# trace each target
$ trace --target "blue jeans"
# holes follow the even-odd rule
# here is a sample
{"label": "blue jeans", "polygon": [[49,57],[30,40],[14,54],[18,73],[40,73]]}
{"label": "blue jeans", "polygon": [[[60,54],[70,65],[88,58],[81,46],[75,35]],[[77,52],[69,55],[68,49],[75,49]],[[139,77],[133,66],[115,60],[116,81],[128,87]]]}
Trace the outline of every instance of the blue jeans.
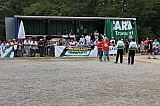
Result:
{"label": "blue jeans", "polygon": [[30,50],[31,55],[29,56],[35,57],[36,51],[36,49],[30,49]]}
{"label": "blue jeans", "polygon": [[109,60],[109,50],[103,50],[104,54],[104,61],[106,61],[106,55],[107,57],[108,62]]}
{"label": "blue jeans", "polygon": [[23,57],[24,51],[23,49],[18,49],[18,55],[21,57]]}
{"label": "blue jeans", "polygon": [[98,50],[99,58],[100,61],[102,61],[103,51],[104,50]]}

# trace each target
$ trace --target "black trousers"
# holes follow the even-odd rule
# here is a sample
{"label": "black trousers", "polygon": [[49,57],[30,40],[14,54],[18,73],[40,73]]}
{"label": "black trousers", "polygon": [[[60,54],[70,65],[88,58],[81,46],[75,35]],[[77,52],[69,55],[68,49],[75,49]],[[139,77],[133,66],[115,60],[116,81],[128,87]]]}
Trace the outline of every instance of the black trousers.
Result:
{"label": "black trousers", "polygon": [[135,50],[131,50],[129,51],[128,60],[128,64],[130,64],[130,58],[131,60],[131,64],[134,64],[134,62]]}
{"label": "black trousers", "polygon": [[123,49],[117,49],[116,62],[117,64],[119,56],[120,54],[120,63],[124,62],[123,61]]}

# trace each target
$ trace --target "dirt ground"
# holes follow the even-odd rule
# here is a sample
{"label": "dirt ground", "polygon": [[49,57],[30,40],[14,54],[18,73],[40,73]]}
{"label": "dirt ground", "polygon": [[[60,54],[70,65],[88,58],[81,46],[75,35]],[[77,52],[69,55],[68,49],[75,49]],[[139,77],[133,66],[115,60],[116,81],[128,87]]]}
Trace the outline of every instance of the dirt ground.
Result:
{"label": "dirt ground", "polygon": [[115,64],[114,62],[115,60],[113,56],[110,61],[104,62],[99,62],[97,58],[52,58],[54,57],[46,58],[22,58],[4,59],[0,59],[0,106],[160,106],[160,60],[147,60],[145,56],[137,56],[134,65],[128,65],[125,56],[123,64]]}

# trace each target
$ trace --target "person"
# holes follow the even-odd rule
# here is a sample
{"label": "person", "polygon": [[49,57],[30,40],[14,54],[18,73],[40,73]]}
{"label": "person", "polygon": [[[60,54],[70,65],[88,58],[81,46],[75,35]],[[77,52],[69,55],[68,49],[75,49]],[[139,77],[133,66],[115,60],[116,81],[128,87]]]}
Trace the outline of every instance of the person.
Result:
{"label": "person", "polygon": [[[128,55],[128,65],[131,63],[132,66],[134,63],[134,57],[136,52],[137,46],[136,41],[135,43],[135,38],[132,38],[132,40],[129,44]],[[130,59],[131,57],[131,61],[130,63]]]}
{"label": "person", "polygon": [[104,56],[103,54],[104,58],[105,63],[106,61],[106,55],[107,57],[108,62],[109,60],[109,49],[110,43],[108,39],[107,37],[103,43],[103,50]]}
{"label": "person", "polygon": [[77,41],[75,37],[73,41],[74,45],[75,46],[76,46],[78,42]]}
{"label": "person", "polygon": [[18,40],[17,48],[18,52],[18,56],[23,57],[24,51],[24,44],[22,39],[20,37]]}
{"label": "person", "polygon": [[115,40],[113,36],[110,41],[110,43],[112,46],[115,45]]}
{"label": "person", "polygon": [[147,53],[149,48],[148,41],[149,41],[148,36],[144,42],[145,48],[144,46],[145,49],[146,54]]}
{"label": "person", "polygon": [[119,62],[118,61],[118,60],[120,54],[120,62],[122,65],[123,59],[123,53],[124,43],[121,39],[120,37],[117,43],[117,49],[116,62],[115,63]]}
{"label": "person", "polygon": [[90,44],[91,37],[89,33],[88,35],[85,36],[86,43],[89,44]]}
{"label": "person", "polygon": [[95,37],[94,34],[91,33],[91,40],[94,41],[95,41]]}
{"label": "person", "polygon": [[[55,46],[57,46],[57,42],[55,41],[54,40],[51,44],[52,55],[55,56]],[[67,41],[67,40],[66,39],[66,41]]]}
{"label": "person", "polygon": [[101,62],[102,61],[103,49],[103,40],[101,40],[103,39],[99,40],[98,45],[97,43],[98,51],[99,61]]}
{"label": "person", "polygon": [[99,37],[98,35],[98,39],[101,39],[99,40],[103,39],[104,41],[102,34],[99,35],[99,34],[98,33]]}
{"label": "person", "polygon": [[148,43],[148,51],[149,55],[148,59],[152,59],[150,57],[151,54],[153,57],[153,59],[157,59],[156,58],[154,54],[153,47],[153,43],[152,45],[153,41],[151,40],[149,40]]}
{"label": "person", "polygon": [[12,45],[13,47],[14,57],[18,56],[17,55],[17,43],[15,39],[13,39]]}
{"label": "person", "polygon": [[65,47],[69,47],[70,46],[68,40],[66,40],[64,44]]}
{"label": "person", "polygon": [[71,41],[69,43],[70,46],[75,46],[75,42],[74,44],[73,39],[71,39]]}
{"label": "person", "polygon": [[69,35],[74,35],[74,34],[71,28]]}
{"label": "person", "polygon": [[94,49],[94,45],[95,47],[93,40],[91,40],[89,45],[87,46],[90,47],[92,48],[90,49]]}
{"label": "person", "polygon": [[64,44],[62,39],[59,39],[58,44],[58,46],[63,46]]}
{"label": "person", "polygon": [[34,38],[31,43],[31,57],[35,57],[36,51],[36,50],[38,47],[37,48],[38,45],[36,40]]}
{"label": "person", "polygon": [[27,56],[28,57],[29,57],[31,52],[30,51],[30,45],[31,45],[28,37],[24,42],[24,50]]}
{"label": "person", "polygon": [[129,43],[127,38],[125,42],[124,41],[125,47],[125,53],[127,54],[128,53]]}
{"label": "person", "polygon": [[158,54],[159,54],[160,50],[160,44],[156,38],[153,43],[153,47],[155,52],[153,53]]}
{"label": "person", "polygon": [[64,35],[69,35],[68,31],[66,30],[64,33]]}
{"label": "person", "polygon": [[145,51],[145,47],[144,40],[141,40],[140,47],[140,53],[144,53]]}
{"label": "person", "polygon": [[84,35],[82,35],[79,41],[79,43],[80,41],[83,45],[85,41]]}
{"label": "person", "polygon": [[46,36],[43,37],[44,49],[44,55],[47,55],[47,44],[48,46]]}
{"label": "person", "polygon": [[104,40],[105,42],[107,37],[106,34],[102,35],[102,36]]}
{"label": "person", "polygon": [[44,44],[43,39],[40,39],[39,43],[38,44],[40,55],[40,57],[44,57]]}
{"label": "person", "polygon": [[5,54],[6,46],[7,46],[5,41],[4,40],[1,44],[3,54],[4,52]]}

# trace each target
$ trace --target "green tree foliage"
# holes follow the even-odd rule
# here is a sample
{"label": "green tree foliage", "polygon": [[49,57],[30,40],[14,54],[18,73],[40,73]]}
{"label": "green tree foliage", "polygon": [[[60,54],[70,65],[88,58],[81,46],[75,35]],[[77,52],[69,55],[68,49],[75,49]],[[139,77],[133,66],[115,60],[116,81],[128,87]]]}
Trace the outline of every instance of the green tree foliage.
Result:
{"label": "green tree foliage", "polygon": [[159,21],[160,13],[160,1],[158,0],[0,0],[0,7],[1,5],[0,11],[1,15],[0,16],[0,36],[1,36],[5,36],[4,29],[4,17],[12,17],[15,15],[24,15],[53,16],[96,16],[113,17],[117,17],[124,18],[133,17],[137,18],[137,24],[139,39],[146,38],[144,37],[156,38],[160,38],[160,19]]}

